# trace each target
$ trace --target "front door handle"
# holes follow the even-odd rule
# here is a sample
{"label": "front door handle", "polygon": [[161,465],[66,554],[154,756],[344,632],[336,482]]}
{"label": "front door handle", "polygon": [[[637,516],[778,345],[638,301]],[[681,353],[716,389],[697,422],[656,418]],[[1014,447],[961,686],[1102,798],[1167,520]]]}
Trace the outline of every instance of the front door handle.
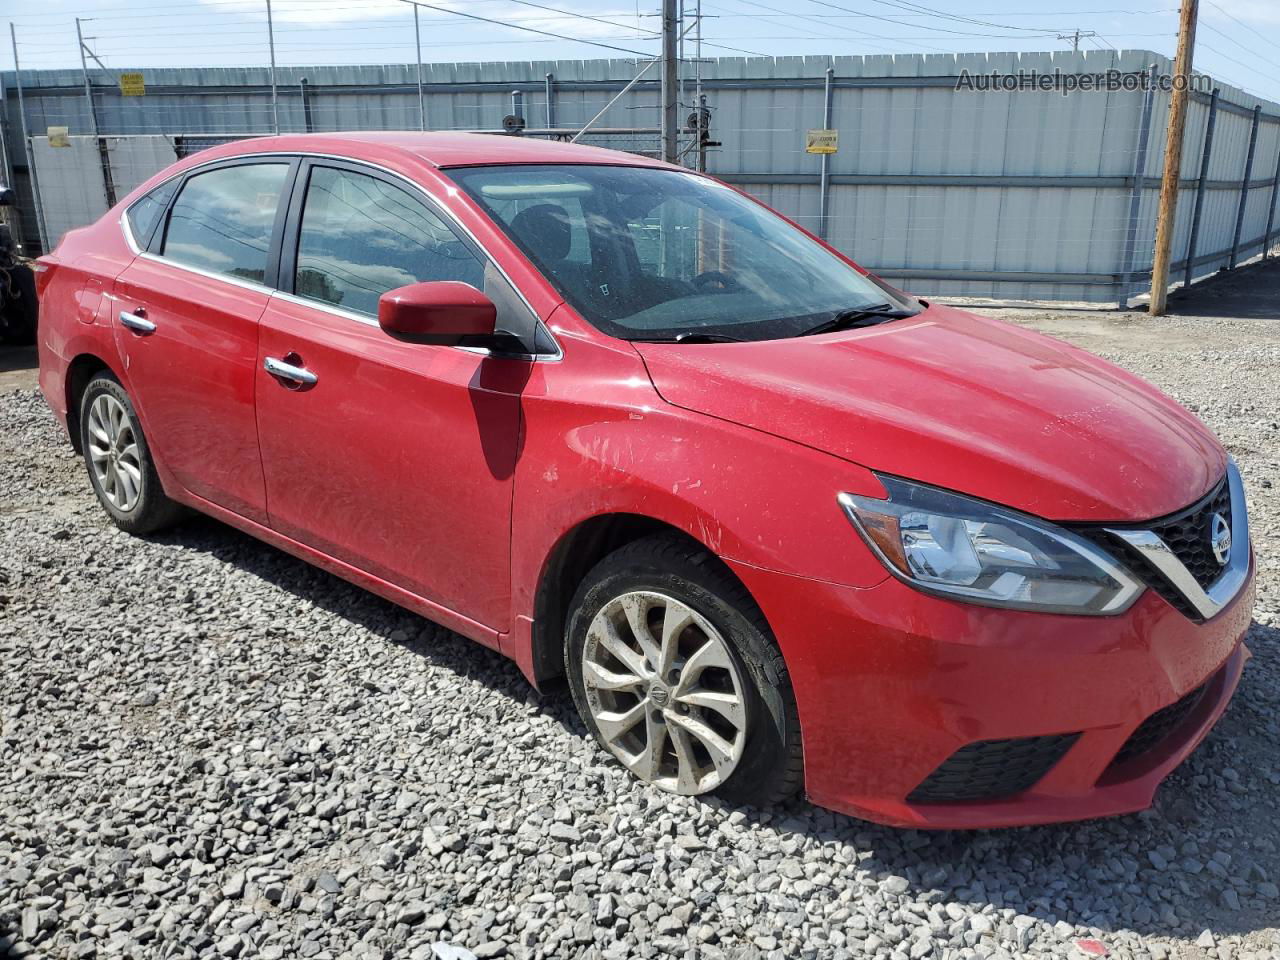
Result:
{"label": "front door handle", "polygon": [[309,386],[315,384],[318,380],[317,375],[305,368],[288,363],[283,360],[267,356],[264,360],[264,369],[270,374],[281,379]]}
{"label": "front door handle", "polygon": [[142,308],[138,308],[135,312],[131,312],[123,310],[119,312],[119,320],[121,324],[134,331],[143,334],[153,333],[157,328],[155,323],[147,319]]}

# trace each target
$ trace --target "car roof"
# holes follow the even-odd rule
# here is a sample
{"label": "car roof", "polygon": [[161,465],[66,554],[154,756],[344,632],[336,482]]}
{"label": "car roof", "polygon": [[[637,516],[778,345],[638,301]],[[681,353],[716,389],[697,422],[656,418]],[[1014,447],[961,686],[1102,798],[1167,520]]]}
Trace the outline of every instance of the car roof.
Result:
{"label": "car roof", "polygon": [[670,165],[640,155],[596,147],[515,135],[485,134],[466,132],[360,131],[313,134],[294,134],[239,141],[216,150],[225,156],[274,150],[287,151],[317,151],[341,153],[358,160],[362,155],[361,146],[369,146],[381,151],[388,148],[412,155],[437,167],[450,167],[470,165],[545,163],[582,164],[602,164],[661,167]]}

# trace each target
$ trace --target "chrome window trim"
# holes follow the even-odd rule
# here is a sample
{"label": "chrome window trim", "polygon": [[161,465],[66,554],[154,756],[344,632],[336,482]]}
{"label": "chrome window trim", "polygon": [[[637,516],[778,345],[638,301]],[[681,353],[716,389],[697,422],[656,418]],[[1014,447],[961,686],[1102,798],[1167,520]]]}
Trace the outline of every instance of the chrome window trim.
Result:
{"label": "chrome window trim", "polygon": [[[469,239],[505,280],[545,333],[555,348],[555,353],[520,354],[494,353],[487,348],[458,346],[453,349],[511,359],[526,359],[538,362],[558,362],[563,359],[563,351],[557,338],[543,319],[528,301],[523,292],[488,249],[446,203],[418,182],[392,169],[362,159],[327,153],[303,151],[279,151],[273,152],[238,154],[234,156],[214,158],[181,171],[155,185],[149,193],[173,179],[189,176],[200,170],[231,160],[243,160],[251,158],[277,158],[287,160],[300,157],[332,160],[376,170],[408,185],[428,199],[431,211],[441,213]],[[139,247],[128,223],[127,212],[131,204],[122,211],[119,220],[128,245],[135,255],[212,279],[223,280],[237,286],[282,296],[292,302],[325,310],[340,316],[377,326],[376,319],[312,300],[285,293],[277,288],[197,268],[143,250]]]}
{"label": "chrome window trim", "polygon": [[1232,516],[1231,531],[1232,537],[1231,552],[1222,573],[1207,591],[1197,582],[1186,567],[1162,539],[1151,530],[1107,529],[1108,533],[1125,541],[1167,578],[1205,620],[1213,618],[1236,597],[1247,582],[1251,550],[1245,493],[1242,481],[1234,460],[1228,460],[1227,472]]}

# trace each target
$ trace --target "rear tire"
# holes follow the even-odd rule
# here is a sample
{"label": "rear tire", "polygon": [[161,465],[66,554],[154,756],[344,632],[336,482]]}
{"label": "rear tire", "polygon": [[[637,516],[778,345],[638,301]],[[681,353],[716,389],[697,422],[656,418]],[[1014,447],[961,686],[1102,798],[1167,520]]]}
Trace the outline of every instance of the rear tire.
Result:
{"label": "rear tire", "polygon": [[792,798],[802,786],[802,752],[797,709],[786,666],[760,609],[722,562],[706,551],[675,536],[659,535],[632,542],[604,558],[587,576],[572,601],[566,634],[565,666],[575,704],[588,728],[609,753],[639,778],[669,792],[685,795],[713,795],[730,803],[766,806]]}
{"label": "rear tire", "polygon": [[116,525],[126,532],[137,535],[150,534],[174,523],[182,514],[182,508],[164,493],[137,416],[128,394],[114,377],[104,372],[93,376],[81,398],[79,419],[82,451],[91,483],[98,500]]}

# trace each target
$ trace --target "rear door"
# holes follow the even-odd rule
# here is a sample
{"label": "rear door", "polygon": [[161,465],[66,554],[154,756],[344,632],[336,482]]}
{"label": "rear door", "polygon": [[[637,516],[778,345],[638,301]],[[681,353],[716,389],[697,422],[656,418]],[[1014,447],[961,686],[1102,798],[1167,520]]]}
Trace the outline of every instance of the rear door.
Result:
{"label": "rear door", "polygon": [[[530,372],[530,360],[491,357],[473,350],[403,342],[383,332],[376,321],[378,297],[389,289],[424,280],[457,280],[483,289],[498,306],[498,329],[533,331],[536,318],[490,261],[411,184],[370,169],[335,161],[308,160],[299,174],[281,267],[281,289],[262,316],[256,407],[272,527],[278,531],[489,628],[503,631],[509,614],[509,547],[512,480],[520,433],[520,393]],[[285,363],[305,376],[301,381],[267,372],[266,365]]]}
{"label": "rear door", "polygon": [[163,219],[150,236],[136,241],[149,246],[116,280],[110,310],[130,390],[155,455],[184,488],[199,497],[261,523],[267,523],[265,493],[254,406],[259,320],[271,297],[287,197],[296,163],[284,157],[243,158],[193,171],[184,178]]}

